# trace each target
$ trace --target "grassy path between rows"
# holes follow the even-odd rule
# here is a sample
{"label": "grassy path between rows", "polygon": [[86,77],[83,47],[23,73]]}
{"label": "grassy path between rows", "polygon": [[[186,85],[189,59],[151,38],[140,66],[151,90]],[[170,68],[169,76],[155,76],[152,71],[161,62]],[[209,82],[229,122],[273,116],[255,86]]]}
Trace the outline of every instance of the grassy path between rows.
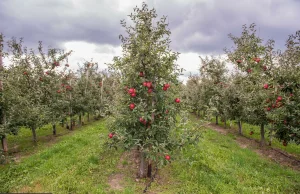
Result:
{"label": "grassy path between rows", "polygon": [[[107,149],[101,146],[107,139],[107,130],[105,127],[105,120],[92,123],[73,133],[62,137],[54,144],[39,150],[38,152],[23,159],[18,163],[14,163],[4,166],[0,166],[0,192],[42,192],[63,193],[76,193],[80,194],[89,193],[141,193],[145,186],[142,180],[137,182],[132,176],[132,170],[125,167],[130,163],[129,158],[122,158],[123,153],[121,150]],[[243,149],[234,141],[233,137],[222,135],[215,131],[209,130],[203,131],[203,139],[195,146],[186,147],[182,152],[175,152],[171,154],[172,159],[171,163],[159,171],[157,178],[149,190],[149,193],[167,193],[171,194],[178,193],[255,193],[300,193],[300,172],[292,170],[262,158],[250,149]],[[111,176],[122,172],[123,175],[119,181],[120,190],[112,190],[109,183]],[[117,167],[121,164],[123,168]]]}
{"label": "grassy path between rows", "polygon": [[[300,146],[295,143],[289,143],[288,146],[283,146],[282,142],[275,138],[273,138],[272,141],[272,147],[277,148],[286,152],[290,154],[292,154],[299,159],[300,159]],[[255,140],[260,141],[260,126],[257,126],[246,123],[243,123],[242,126],[242,132],[244,136]],[[236,122],[234,121],[227,121],[227,126],[226,124],[227,129],[229,128],[238,132],[238,126]],[[266,134],[265,132],[266,143],[268,146],[268,144],[270,140],[268,132],[268,127],[266,127]],[[226,128],[225,127],[225,123],[221,121],[219,121],[219,126]],[[211,123],[215,123],[215,118],[213,118]],[[253,131],[253,133],[251,136],[250,132]],[[231,125],[231,126],[228,125],[232,124]]]}

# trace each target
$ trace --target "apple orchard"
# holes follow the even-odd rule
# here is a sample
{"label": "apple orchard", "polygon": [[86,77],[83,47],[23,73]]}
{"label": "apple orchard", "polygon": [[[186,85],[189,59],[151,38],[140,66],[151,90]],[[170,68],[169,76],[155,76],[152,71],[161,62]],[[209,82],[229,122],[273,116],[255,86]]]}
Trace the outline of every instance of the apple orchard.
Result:
{"label": "apple orchard", "polygon": [[[120,148],[126,150],[136,150],[139,154],[139,167],[137,173],[139,177],[151,177],[152,171],[172,161],[174,152],[187,144],[197,143],[201,133],[194,128],[187,128],[188,114],[195,114],[210,121],[213,117],[217,122],[235,122],[238,126],[239,133],[243,135],[243,122],[260,128],[260,146],[265,146],[268,141],[270,145],[275,137],[286,147],[290,143],[300,144],[300,30],[287,38],[285,51],[275,50],[275,40],[264,41],[256,35],[255,24],[248,26],[244,25],[240,36],[229,35],[235,46],[231,49],[225,48],[226,60],[213,56],[201,57],[199,74],[190,76],[186,84],[182,84],[178,79],[183,71],[176,63],[180,53],[170,50],[170,31],[165,17],[158,19],[155,9],[150,10],[144,2],[141,8],[135,7],[133,12],[129,16],[134,26],[128,26],[124,19],[120,22],[128,34],[118,36],[122,43],[123,55],[113,59],[107,70],[100,71],[98,63],[89,60],[79,65],[76,71],[70,68],[68,57],[73,53],[52,48],[45,51],[41,41],[36,51],[23,45],[23,39],[18,40],[14,38],[6,42],[4,35],[0,35],[0,135],[3,154],[9,151],[7,136],[18,135],[19,130],[31,130],[33,144],[39,141],[36,130],[50,123],[54,137],[58,125],[73,131],[77,127],[85,124],[84,117],[88,122],[92,119],[106,118],[109,132],[106,145],[112,148]],[[234,71],[228,71],[227,62],[235,65]],[[3,65],[3,58],[9,58],[9,65]]]}

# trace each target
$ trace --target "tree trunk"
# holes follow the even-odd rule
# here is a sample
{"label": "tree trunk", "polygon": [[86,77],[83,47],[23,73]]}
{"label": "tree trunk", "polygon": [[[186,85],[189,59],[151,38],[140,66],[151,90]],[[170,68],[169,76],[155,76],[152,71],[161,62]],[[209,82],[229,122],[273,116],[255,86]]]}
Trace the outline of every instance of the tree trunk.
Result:
{"label": "tree trunk", "polygon": [[273,132],[272,128],[270,132],[270,136],[269,139],[270,137],[269,142],[269,146],[273,145],[272,144],[273,135],[272,131]]}
{"label": "tree trunk", "polygon": [[263,147],[264,147],[265,143],[265,139],[264,134],[265,136],[264,124],[261,124],[260,131],[261,137],[260,146]]}
{"label": "tree trunk", "polygon": [[227,123],[226,117],[224,120],[224,124],[225,130],[227,128],[226,121]]}
{"label": "tree trunk", "polygon": [[3,135],[1,139],[1,144],[4,152],[8,152],[8,150],[7,139],[5,135]]}
{"label": "tree trunk", "polygon": [[242,135],[242,125],[241,121],[238,121],[238,130],[240,135]]}
{"label": "tree trunk", "polygon": [[64,127],[64,119],[62,119],[61,123],[61,127]]}
{"label": "tree trunk", "polygon": [[73,130],[73,126],[74,128],[73,124],[72,117],[70,117],[70,130]]}
{"label": "tree trunk", "polygon": [[87,113],[87,121],[90,122],[90,115],[91,114]]}
{"label": "tree trunk", "polygon": [[36,129],[37,128],[32,127],[34,128],[31,128],[33,137],[33,142],[36,143],[37,143]]}
{"label": "tree trunk", "polygon": [[[7,152],[8,150],[6,135],[4,134],[1,138],[1,144],[4,152]],[[4,127],[6,124],[6,114],[5,112],[1,107],[0,112],[1,110],[0,114],[2,115],[2,118],[0,118],[0,125],[1,123]],[[3,63],[2,58],[2,47],[0,50],[0,72],[4,71]],[[3,99],[2,91],[4,90],[2,81],[3,77],[4,76],[1,76],[0,79],[0,90],[2,99],[0,100],[4,100]],[[0,42],[0,46],[2,43],[3,42]],[[4,75],[1,73],[0,75]]]}
{"label": "tree trunk", "polygon": [[216,116],[216,125],[218,125],[218,116]]}
{"label": "tree trunk", "polygon": [[53,135],[56,135],[56,124],[53,124],[52,127]]}
{"label": "tree trunk", "polygon": [[140,152],[140,159],[139,174],[139,178],[145,178],[146,177],[145,168],[145,154],[142,152]]}
{"label": "tree trunk", "polygon": [[152,165],[151,161],[149,161],[148,166],[147,177],[150,178],[151,178],[152,174]]}
{"label": "tree trunk", "polygon": [[81,126],[82,126],[82,115],[83,114],[79,113],[79,121],[78,125]]}

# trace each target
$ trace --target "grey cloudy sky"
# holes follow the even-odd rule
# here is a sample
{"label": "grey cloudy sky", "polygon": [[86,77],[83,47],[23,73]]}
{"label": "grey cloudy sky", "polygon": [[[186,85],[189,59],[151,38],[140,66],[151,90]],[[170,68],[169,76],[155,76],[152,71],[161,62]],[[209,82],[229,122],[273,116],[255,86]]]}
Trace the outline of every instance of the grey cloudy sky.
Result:
{"label": "grey cloudy sky", "polygon": [[[37,47],[37,41],[42,40],[45,46],[49,45],[75,51],[70,59],[74,66],[84,59],[88,60],[92,58],[100,63],[110,62],[112,57],[121,53],[119,34],[125,34],[120,24],[120,19],[128,19],[127,15],[131,13],[136,5],[140,7],[143,1],[139,0],[28,0],[0,0],[0,31],[8,38],[13,37],[24,37],[25,44],[31,47]],[[270,38],[275,40],[277,48],[284,49],[284,44],[289,34],[293,34],[300,29],[300,0],[178,0],[147,0],[150,8],[155,7],[159,16],[167,15],[170,29],[172,33],[171,37],[173,50],[182,53],[178,62],[186,71],[186,75],[190,72],[196,72],[200,62],[198,55],[215,54],[223,54],[223,47],[231,47],[232,43],[228,36],[229,32],[239,36],[243,24],[256,23],[259,35],[265,40]]]}

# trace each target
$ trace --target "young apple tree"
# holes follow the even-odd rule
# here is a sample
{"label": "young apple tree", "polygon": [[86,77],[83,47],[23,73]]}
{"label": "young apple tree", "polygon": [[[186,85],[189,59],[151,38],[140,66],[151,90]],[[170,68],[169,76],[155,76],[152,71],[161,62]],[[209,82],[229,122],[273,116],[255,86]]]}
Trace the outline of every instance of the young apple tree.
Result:
{"label": "young apple tree", "polygon": [[[148,162],[148,171],[147,176],[151,175],[151,164],[162,164],[172,159],[170,152],[187,141],[188,135],[179,132],[184,126],[182,122],[177,123],[177,117],[181,109],[181,101],[177,85],[179,85],[178,77],[181,71],[175,63],[180,53],[172,52],[169,47],[170,41],[169,37],[171,33],[167,28],[166,17],[162,17],[154,26],[154,20],[157,16],[155,9],[149,10],[147,5],[143,3],[142,8],[134,7],[134,13],[129,14],[134,26],[128,26],[124,20],[120,22],[128,34],[128,37],[119,36],[122,42],[123,56],[114,58],[114,63],[109,65],[110,70],[119,73],[121,82],[120,89],[119,102],[109,127],[110,131],[109,137],[112,145],[121,145],[124,149],[137,148],[140,154],[139,177],[146,177],[146,159]],[[188,130],[184,132],[190,133]]]}
{"label": "young apple tree", "polygon": [[245,97],[245,113],[247,122],[256,125],[260,125],[261,141],[261,146],[264,146],[265,142],[265,127],[268,123],[267,116],[267,112],[270,110],[266,106],[265,102],[268,96],[264,88],[264,83],[271,79],[272,75],[272,71],[273,66],[272,59],[272,53],[274,41],[268,41],[266,45],[262,45],[262,39],[256,36],[255,24],[251,24],[248,28],[245,24],[243,27],[243,31],[241,37],[236,37],[231,34],[228,36],[234,41],[235,47],[233,51],[226,49],[225,50],[228,57],[233,63],[237,64],[238,69],[244,74],[244,78],[242,82],[244,91],[243,94]]}
{"label": "young apple tree", "polygon": [[224,120],[226,124],[226,120],[225,109],[223,98],[224,94],[224,90],[226,87],[226,73],[227,71],[225,62],[220,59],[222,58],[217,58],[212,56],[209,58],[210,57],[201,58],[200,75],[202,82],[202,83],[206,83],[205,92],[204,90],[205,95],[204,99],[206,99],[207,106],[209,107],[209,112],[213,112],[212,113],[216,118],[216,124],[218,124],[219,116],[223,117]]}
{"label": "young apple tree", "polygon": [[244,114],[246,97],[244,94],[243,87],[242,83],[243,77],[241,74],[235,73],[237,74],[232,74],[232,75],[231,79],[226,88],[223,98],[225,106],[225,111],[228,119],[232,120],[237,122],[238,126],[239,134],[242,134],[242,121],[246,121],[245,120],[246,115]]}

